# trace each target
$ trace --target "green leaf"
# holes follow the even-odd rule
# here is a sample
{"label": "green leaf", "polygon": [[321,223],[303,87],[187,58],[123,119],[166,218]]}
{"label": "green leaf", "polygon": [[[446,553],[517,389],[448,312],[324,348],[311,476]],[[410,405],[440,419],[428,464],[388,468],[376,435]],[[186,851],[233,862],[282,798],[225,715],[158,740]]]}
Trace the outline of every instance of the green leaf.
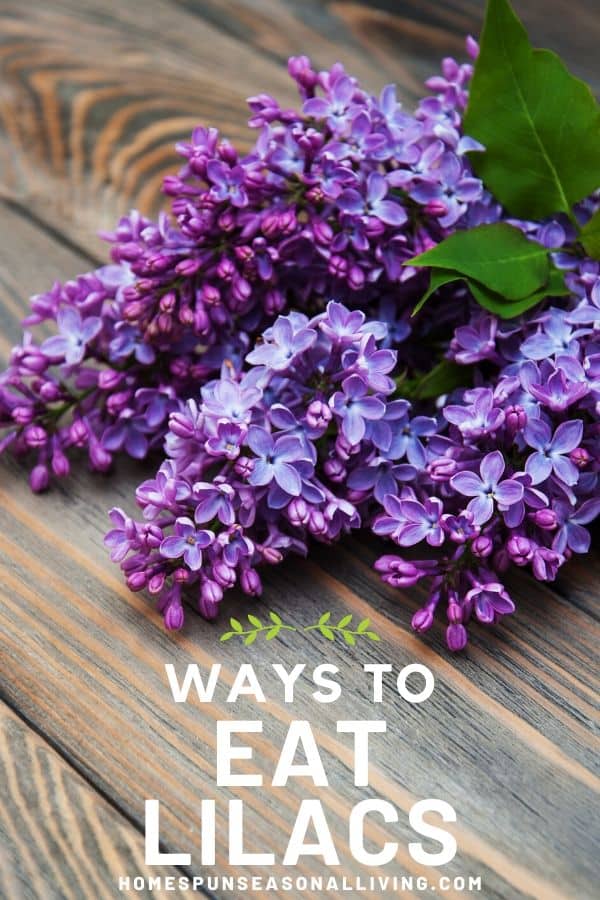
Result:
{"label": "green leaf", "polygon": [[343,632],[342,633],[345,641],[349,646],[353,646],[357,643],[355,637],[352,633],[345,631]]}
{"label": "green leaf", "polygon": [[448,269],[441,268],[439,269],[432,269],[429,286],[426,292],[414,308],[410,317],[414,317],[421,309],[433,293],[434,293],[441,287],[457,280],[461,277],[455,271]]}
{"label": "green leaf", "polygon": [[351,623],[352,619],[352,613],[341,618],[337,626],[339,628],[344,628]]}
{"label": "green leaf", "polygon": [[272,611],[270,612],[269,613],[269,617],[271,621],[278,625],[283,625],[282,620],[278,614]]}
{"label": "green leaf", "polygon": [[220,638],[220,642],[224,642],[230,639],[234,636],[235,632],[231,631],[223,634]]}
{"label": "green leaf", "polygon": [[324,637],[331,641],[335,641],[335,635],[332,629],[325,625],[321,625],[319,630]]}
{"label": "green leaf", "polygon": [[232,628],[234,631],[239,633],[243,631],[243,627],[241,623],[236,619],[234,618],[230,618],[230,624]]}
{"label": "green leaf", "polygon": [[492,291],[488,290],[475,282],[469,282],[469,287],[474,297],[482,307],[504,319],[509,319],[520,315],[550,296],[559,296],[569,294],[569,289],[565,286],[563,273],[553,267],[550,272],[550,278],[545,286],[524,299],[513,302],[508,302],[501,296]]}
{"label": "green leaf", "polygon": [[580,239],[587,254],[594,259],[600,260],[600,208],[585,225],[581,229]]}
{"label": "green leaf", "polygon": [[371,640],[377,642],[379,642],[381,639],[377,633],[371,631],[367,631],[369,632],[366,632],[366,636]]}
{"label": "green leaf", "polygon": [[321,615],[321,616],[318,621],[318,624],[322,625],[323,624],[329,621],[329,620],[331,616],[331,612],[326,612]]}
{"label": "green leaf", "polygon": [[275,625],[266,632],[265,639],[268,641],[274,639],[279,633],[281,629],[279,625]]}
{"label": "green leaf", "polygon": [[464,121],[464,132],[484,144],[485,152],[471,153],[472,167],[500,202],[514,215],[528,219],[540,219],[561,211],[570,213],[573,205],[598,187],[600,180],[600,110],[589,87],[582,81],[571,75],[557,55],[547,50],[534,50],[521,23],[507,0],[489,0],[481,41],[480,52],[470,86],[470,98]]}
{"label": "green leaf", "polygon": [[246,636],[243,641],[244,645],[249,646],[254,643],[257,637],[258,633],[257,631],[253,631]]}
{"label": "green leaf", "polygon": [[366,618],[362,620],[358,624],[357,628],[357,632],[361,634],[365,632],[368,628],[370,624],[370,619]]}
{"label": "green leaf", "polygon": [[257,617],[251,614],[248,614],[247,618],[250,623],[257,628],[262,628],[262,624],[261,620]]}
{"label": "green leaf", "polygon": [[541,245],[529,240],[520,230],[506,223],[497,223],[489,225],[482,225],[469,230],[456,232],[437,245],[409,261],[410,266],[427,266],[446,271],[451,270],[456,273],[456,278],[466,277],[475,280],[485,287],[498,293],[510,300],[517,300],[528,296],[547,282],[549,271],[548,251]]}
{"label": "green leaf", "polygon": [[416,384],[413,395],[417,399],[427,399],[436,398],[451,391],[457,387],[466,386],[471,382],[470,371],[468,367],[443,359],[421,379]]}

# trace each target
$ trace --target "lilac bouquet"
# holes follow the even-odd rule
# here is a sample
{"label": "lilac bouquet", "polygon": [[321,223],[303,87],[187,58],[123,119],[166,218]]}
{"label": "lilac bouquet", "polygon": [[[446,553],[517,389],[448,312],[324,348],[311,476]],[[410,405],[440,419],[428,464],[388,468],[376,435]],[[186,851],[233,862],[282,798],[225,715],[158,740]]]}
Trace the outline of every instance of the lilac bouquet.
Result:
{"label": "lilac bouquet", "polygon": [[[82,449],[94,470],[105,471],[120,452],[139,459],[162,449],[165,457],[155,476],[136,490],[141,521],[115,508],[106,541],[130,588],[154,595],[169,630],[184,624],[183,590],[193,585],[199,611],[215,618],[225,590],[237,584],[249,596],[261,593],[260,563],[278,563],[290,551],[307,553],[311,539],[330,542],[361,526],[394,543],[374,566],[388,584],[403,588],[427,579],[430,599],[412,618],[416,631],[431,628],[436,607],[445,607],[448,647],[458,651],[466,645],[468,621],[492,624],[515,609],[502,578],[509,565],[529,566],[535,579],[552,580],[569,556],[589,550],[588,524],[600,513],[600,200],[596,159],[600,156],[600,114],[589,91],[552,55],[544,72],[507,0],[490,0],[481,48],[470,38],[467,47],[477,66],[446,59],[414,115],[401,108],[392,85],[373,98],[339,65],[317,73],[305,57],[290,59],[289,70],[300,91],[301,109],[283,109],[267,94],[249,100],[257,142],[244,158],[213,129],[198,128],[179,151],[186,161],[178,175],[165,179],[172,212],[153,222],[134,212],[109,235],[114,263],[34,298],[27,326],[55,322],[56,334],[38,341],[28,331],[0,379],[0,447],[31,458],[30,487],[38,492],[69,472],[72,456]],[[573,134],[566,149],[555,133],[557,93],[570,98]],[[514,79],[506,79],[498,33],[512,37]],[[540,79],[556,83],[539,100]]]}

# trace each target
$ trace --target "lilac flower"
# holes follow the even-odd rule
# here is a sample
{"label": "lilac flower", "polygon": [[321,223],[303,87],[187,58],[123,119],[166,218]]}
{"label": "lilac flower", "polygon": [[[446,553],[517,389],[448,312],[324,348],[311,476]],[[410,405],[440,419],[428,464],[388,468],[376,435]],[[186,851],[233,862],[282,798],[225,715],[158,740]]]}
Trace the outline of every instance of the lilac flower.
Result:
{"label": "lilac flower", "polygon": [[60,334],[45,340],[40,347],[41,351],[51,358],[56,359],[64,358],[66,365],[77,365],[83,360],[87,345],[98,335],[102,328],[102,320],[94,315],[83,320],[78,310],[71,307],[62,307],[57,314],[56,321]]}
{"label": "lilac flower", "polygon": [[478,438],[484,435],[496,432],[504,422],[504,413],[502,409],[494,405],[494,399],[493,392],[489,389],[480,389],[470,392],[469,399],[472,395],[474,399],[471,406],[459,405],[449,405],[444,408],[443,415],[449,422],[457,426],[463,435],[468,438]]}
{"label": "lilac flower", "polygon": [[342,211],[353,215],[359,215],[366,218],[373,217],[389,225],[400,226],[407,220],[407,215],[403,207],[395,201],[384,199],[388,192],[388,184],[384,176],[377,172],[373,172],[368,176],[365,197],[353,188],[344,190],[337,199],[337,204]]}
{"label": "lilac flower", "polygon": [[410,464],[418,468],[424,468],[426,461],[426,454],[422,438],[434,435],[437,430],[436,420],[430,417],[416,416],[411,421],[407,412],[391,424],[393,435],[392,444],[387,454],[391,459],[400,459],[406,455]]}
{"label": "lilac flower", "polygon": [[589,550],[591,539],[589,532],[583,526],[594,520],[600,513],[600,498],[596,497],[583,502],[578,509],[561,500],[556,501],[554,508],[559,524],[559,528],[553,540],[552,549],[563,556],[567,548],[576,553],[585,553]]}
{"label": "lilac flower", "polygon": [[212,483],[198,482],[194,484],[192,492],[193,499],[196,504],[194,518],[197,524],[203,524],[216,518],[220,522],[225,525],[232,525],[236,519],[232,503],[234,492],[233,488],[226,482],[216,480]]}
{"label": "lilac flower", "polygon": [[422,504],[416,500],[408,499],[400,501],[400,510],[407,523],[402,527],[396,541],[402,546],[412,546],[424,540],[432,546],[438,547],[444,542],[445,536],[440,521],[443,510],[443,504],[437,497],[426,498]]}
{"label": "lilac flower", "polygon": [[363,379],[358,375],[350,375],[341,383],[342,391],[334,393],[330,401],[330,405],[335,414],[342,419],[342,432],[351,445],[358,444],[362,439],[366,430],[366,422],[383,418],[385,411],[385,405],[378,397],[368,395],[368,389]]}
{"label": "lilac flower", "polygon": [[244,186],[245,178],[245,169],[239,165],[231,169],[219,160],[209,160],[206,168],[207,176],[212,186],[210,192],[212,197],[219,202],[227,200],[235,207],[245,207],[248,203],[248,196]]}
{"label": "lilac flower", "polygon": [[210,546],[214,539],[214,534],[207,530],[197,530],[190,518],[182,517],[176,520],[174,527],[174,534],[165,538],[160,545],[160,554],[165,558],[171,560],[182,558],[185,564],[194,572],[200,570],[202,563],[202,550]]}
{"label": "lilac flower", "polygon": [[580,444],[583,432],[583,422],[579,420],[566,421],[559,425],[553,436],[550,426],[540,418],[529,422],[524,431],[525,442],[536,451],[527,458],[525,470],[531,477],[534,485],[538,484],[548,478],[552,472],[567,485],[574,485],[578,479],[578,471],[567,455]]}
{"label": "lilac flower", "polygon": [[279,317],[269,332],[267,340],[255,348],[247,357],[248,361],[255,365],[266,365],[275,371],[281,371],[288,367],[293,359],[310,348],[316,340],[318,334],[313,329],[302,327],[295,330],[291,320],[287,317]]}
{"label": "lilac flower", "polygon": [[243,440],[246,434],[246,429],[234,424],[230,422],[219,422],[217,425],[217,433],[211,437],[208,438],[204,445],[204,449],[212,456],[223,456],[230,460],[236,459],[239,455]]}
{"label": "lilac flower", "polygon": [[258,486],[270,484],[274,480],[284,492],[292,496],[299,496],[302,489],[301,475],[297,465],[300,461],[311,464],[305,457],[301,442],[295,437],[285,435],[274,440],[273,436],[263,428],[256,426],[250,426],[247,442],[250,448],[257,456],[249,480],[251,484]]}
{"label": "lilac flower", "polygon": [[466,595],[467,602],[473,604],[477,618],[483,623],[492,623],[498,614],[503,615],[512,613],[516,609],[513,602],[501,583],[491,581],[484,583],[477,583]]}
{"label": "lilac flower", "polygon": [[307,116],[319,119],[327,119],[327,123],[334,132],[344,131],[349,121],[349,114],[351,110],[355,87],[353,80],[347,76],[343,76],[336,79],[330,87],[328,99],[316,97],[306,101],[303,106],[303,113]]}
{"label": "lilac flower", "polygon": [[556,353],[567,352],[577,356],[578,345],[573,336],[573,328],[566,320],[566,316],[561,310],[552,309],[544,317],[541,330],[524,341],[521,347],[523,355],[530,359],[541,360],[550,357]]}
{"label": "lilac flower", "polygon": [[452,477],[450,481],[451,486],[461,494],[474,498],[467,504],[467,511],[471,514],[476,525],[482,525],[492,517],[495,502],[502,508],[508,508],[517,503],[522,499],[524,489],[522,484],[512,479],[500,480],[505,470],[505,462],[501,451],[493,451],[485,456],[480,465],[480,475],[469,471],[460,472]]}

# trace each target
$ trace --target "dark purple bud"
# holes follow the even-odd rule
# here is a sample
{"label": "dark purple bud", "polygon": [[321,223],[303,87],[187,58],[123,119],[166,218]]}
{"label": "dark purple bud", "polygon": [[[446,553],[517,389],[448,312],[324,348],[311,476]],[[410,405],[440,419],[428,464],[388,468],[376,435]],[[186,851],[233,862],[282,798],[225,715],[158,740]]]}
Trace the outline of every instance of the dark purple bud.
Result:
{"label": "dark purple bud", "polygon": [[511,405],[505,411],[505,422],[508,432],[513,436],[524,429],[527,423],[527,414],[521,405]]}
{"label": "dark purple bud", "polygon": [[434,617],[433,612],[430,607],[425,607],[416,611],[412,617],[411,624],[412,629],[420,633],[424,633],[432,627]]}
{"label": "dark purple bud", "polygon": [[558,523],[556,514],[553,509],[545,508],[536,511],[533,515],[533,520],[537,526],[544,530],[550,531],[556,529]]}
{"label": "dark purple bud", "polygon": [[345,279],[346,275],[347,275],[348,265],[347,259],[339,255],[333,255],[329,261],[329,271],[335,278]]}
{"label": "dark purple bud", "polygon": [[98,376],[98,387],[103,390],[112,391],[123,381],[124,375],[123,373],[111,369],[101,370]]}
{"label": "dark purple bud", "polygon": [[528,538],[518,535],[512,535],[509,539],[506,545],[506,550],[511,559],[516,565],[521,566],[526,565],[533,555],[533,548],[531,543]]}
{"label": "dark purple bud", "polygon": [[147,582],[147,577],[145,572],[141,571],[135,571],[128,575],[126,579],[127,586],[131,591],[136,592],[145,589]]}
{"label": "dark purple bud", "polygon": [[28,425],[34,419],[34,411],[32,407],[24,406],[16,406],[12,411],[11,416],[14,422],[19,425]]}
{"label": "dark purple bud", "polygon": [[223,589],[218,583],[209,579],[205,579],[201,586],[198,604],[201,612],[206,618],[214,618],[218,611],[218,606],[223,597]]}
{"label": "dark purple bud", "polygon": [[188,277],[194,275],[201,267],[201,262],[196,259],[185,259],[180,261],[175,268],[176,274]]}
{"label": "dark purple bud", "polygon": [[577,468],[582,469],[586,467],[592,459],[588,451],[583,447],[578,447],[570,452],[569,457],[571,461]]}
{"label": "dark purple bud", "polygon": [[253,469],[254,463],[253,459],[246,457],[238,457],[234,464],[234,470],[236,474],[245,479],[248,479]]}
{"label": "dark purple bud", "polygon": [[240,577],[240,584],[243,592],[251,596],[259,596],[262,592],[262,583],[260,577],[254,568],[246,568],[242,570]]}
{"label": "dark purple bud", "polygon": [[312,428],[325,430],[332,418],[332,412],[329,405],[320,400],[313,400],[309,405],[306,414],[306,420],[308,425]]}
{"label": "dark purple bud", "polygon": [[39,387],[39,395],[45,402],[50,403],[57,401],[62,396],[62,392],[59,386],[53,381],[46,381]]}
{"label": "dark purple bud", "polygon": [[306,502],[300,497],[295,497],[289,504],[287,508],[288,517],[292,525],[299,527],[307,523],[309,516],[309,511]]}
{"label": "dark purple bud", "polygon": [[460,605],[454,602],[450,602],[447,608],[447,617],[450,624],[455,625],[460,624],[463,619],[463,611]]}
{"label": "dark purple bud", "polygon": [[433,481],[439,483],[448,481],[457,471],[457,465],[456,460],[444,456],[430,462],[427,467],[428,474]]}
{"label": "dark purple bud", "polygon": [[360,290],[364,285],[365,279],[365,275],[362,269],[356,265],[352,265],[349,270],[347,280],[352,290]]}
{"label": "dark purple bud", "polygon": [[90,462],[93,469],[103,472],[108,470],[112,462],[112,457],[110,453],[102,447],[99,441],[95,440],[90,440],[89,453]]}
{"label": "dark purple bud", "polygon": [[233,587],[236,581],[236,572],[223,561],[218,561],[213,567],[213,575],[216,582],[225,589]]}
{"label": "dark purple bud", "polygon": [[335,483],[339,483],[345,480],[347,473],[342,461],[337,458],[332,458],[325,461],[324,466],[324,471],[328,478]]}
{"label": "dark purple bud", "polygon": [[43,492],[48,487],[49,481],[49,474],[47,466],[42,464],[37,464],[32,470],[29,477],[29,482],[31,490],[36,493]]}
{"label": "dark purple bud", "polygon": [[436,198],[432,200],[428,201],[424,207],[424,213],[433,217],[440,217],[446,215],[448,210],[446,204]]}
{"label": "dark purple bud", "polygon": [[310,533],[319,536],[325,535],[327,532],[327,523],[324,515],[321,510],[311,509],[308,521],[308,529]]}
{"label": "dark purple bud", "polygon": [[490,537],[486,535],[479,535],[471,542],[471,549],[474,555],[479,558],[485,558],[491,555],[493,548],[493,543]]}
{"label": "dark purple bud", "polygon": [[467,643],[468,638],[466,628],[461,624],[451,624],[446,630],[446,641],[449,649],[454,652],[458,652],[464,649]]}
{"label": "dark purple bud", "polygon": [[158,331],[162,334],[169,334],[172,330],[173,325],[173,321],[171,315],[165,312],[161,312],[155,320]]}
{"label": "dark purple bud", "polygon": [[70,424],[68,434],[70,443],[78,447],[83,447],[87,443],[88,433],[88,428],[85,422],[80,419],[76,419]]}
{"label": "dark purple bud", "polygon": [[265,312],[270,315],[275,315],[283,310],[285,306],[285,297],[282,292],[276,289],[272,289],[266,293],[263,301]]}
{"label": "dark purple bud", "polygon": [[324,220],[316,219],[311,223],[314,236],[317,242],[326,246],[330,244],[333,239],[334,235],[333,231],[329,223]]}
{"label": "dark purple bud", "polygon": [[235,267],[232,261],[226,258],[222,258],[219,263],[217,267],[217,273],[220,278],[225,281],[231,280],[236,273]]}
{"label": "dark purple bud", "polygon": [[175,631],[180,630],[184,623],[184,611],[180,602],[174,601],[169,604],[164,614],[164,620],[165,626],[168,630]]}
{"label": "dark purple bud", "polygon": [[269,564],[277,564],[281,562],[283,558],[282,553],[277,549],[273,547],[262,547],[262,557],[264,561]]}
{"label": "dark purple bud", "polygon": [[26,444],[29,448],[41,448],[46,445],[48,438],[46,431],[41,426],[35,425],[30,425],[25,428],[23,436]]}
{"label": "dark purple bud", "polygon": [[160,572],[155,574],[149,579],[148,584],[148,590],[151,595],[157,595],[161,593],[163,589],[165,582],[166,577],[164,572]]}
{"label": "dark purple bud", "polygon": [[188,570],[182,566],[173,571],[173,579],[176,584],[186,584],[189,580],[190,574]]}
{"label": "dark purple bud", "polygon": [[53,473],[60,478],[68,476],[70,469],[69,461],[62,449],[57,446],[53,453],[51,464]]}

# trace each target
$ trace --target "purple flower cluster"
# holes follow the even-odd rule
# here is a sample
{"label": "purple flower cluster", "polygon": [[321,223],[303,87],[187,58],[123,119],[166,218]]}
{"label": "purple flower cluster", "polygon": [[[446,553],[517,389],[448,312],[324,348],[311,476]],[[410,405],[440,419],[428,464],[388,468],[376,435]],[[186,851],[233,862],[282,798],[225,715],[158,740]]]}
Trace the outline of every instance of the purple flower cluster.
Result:
{"label": "purple flower cluster", "polygon": [[396,387],[388,373],[396,366],[396,352],[381,346],[388,333],[384,323],[365,320],[364,314],[330,301],[325,312],[309,319],[298,311],[277,319],[246,359],[248,365],[241,370],[225,363],[219,378],[203,385],[200,402],[192,400],[171,416],[166,443],[167,458],[154,478],[141,484],[135,496],[145,518],[135,522],[120,509],[111,510],[114,528],[105,538],[113,559],[120,562],[130,588],[156,594],[168,629],[183,625],[182,586],[197,584],[197,606],[206,617],[215,617],[224,590],[238,584],[245,593],[256,596],[262,590],[257,565],[279,562],[288,551],[305,552],[308,537],[329,542],[362,523],[363,497],[370,497],[376,482],[394,489],[398,482],[413,479],[417,472],[411,464],[393,465],[393,431],[409,407],[405,400],[389,400]]}
{"label": "purple flower cluster", "polygon": [[[600,513],[600,264],[584,258],[575,227],[564,215],[543,223],[511,220],[470,170],[467,153],[484,149],[461,132],[471,67],[446,58],[414,115],[403,110],[391,85],[373,98],[339,64],[317,73],[304,56],[288,63],[301,97],[301,110],[284,109],[268,94],[249,100],[257,141],[244,157],[213,129],[199,128],[178,149],[185,162],[179,174],[164,180],[172,211],[152,221],[133,211],[110,235],[113,263],[33,298],[27,328],[52,323],[52,335],[36,338],[28,331],[0,379],[0,447],[29,457],[34,491],[69,473],[71,455],[82,449],[94,470],[105,471],[119,452],[138,459],[163,446],[166,457],[155,476],[136,490],[141,522],[114,508],[107,544],[131,588],[155,595],[169,630],[183,626],[183,587],[195,586],[198,609],[214,618],[225,590],[237,584],[249,596],[261,593],[259,564],[279,562],[289,551],[306,552],[308,539],[332,542],[351,529],[366,526],[403,549],[380,557],[375,566],[387,583],[404,588],[426,579],[430,599],[412,618],[415,630],[428,630],[437,607],[446,607],[448,647],[465,647],[469,620],[490,624],[515,608],[502,580],[509,565],[529,566],[536,579],[551,580],[570,555],[588,551],[588,524]],[[459,229],[505,220],[551,251],[555,264],[564,271],[570,295],[546,300],[526,316],[506,322],[480,309],[460,282],[442,288],[415,318],[410,314],[426,288],[426,275],[406,262]],[[420,387],[433,365],[445,359],[463,368],[463,387],[427,401]],[[574,210],[582,225],[600,205],[597,194]]]}
{"label": "purple flower cluster", "polygon": [[537,580],[552,581],[561,565],[574,553],[586,553],[591,539],[585,526],[600,514],[600,265],[565,254],[556,257],[570,268],[566,279],[573,292],[561,308],[550,305],[532,317],[501,325],[493,315],[474,311],[468,325],[456,329],[447,355],[457,362],[474,366],[473,377],[477,386],[455,392],[440,405],[436,431],[427,438],[423,463],[414,481],[382,499],[382,510],[373,523],[374,533],[388,536],[401,548],[430,545],[441,550],[420,560],[387,553],[375,565],[387,584],[406,588],[426,578],[430,586],[428,602],[413,616],[413,627],[420,632],[431,627],[436,607],[445,605],[447,620],[447,644],[453,650],[461,650],[467,642],[466,624],[473,618],[491,624],[515,607],[501,580],[509,565],[528,566]]}
{"label": "purple flower cluster", "polygon": [[[385,87],[378,99],[367,94],[339,64],[324,72],[314,72],[307,57],[291,58],[288,68],[300,91],[301,110],[284,110],[268,95],[250,98],[251,125],[260,131],[253,150],[243,157],[213,129],[196,128],[189,142],[177,146],[186,163],[178,175],[165,179],[164,190],[172,199],[172,213],[153,222],[134,211],[120,222],[114,234],[104,235],[112,244],[112,264],[34,298],[26,326],[53,321],[58,334],[40,343],[28,334],[14,351],[8,369],[0,378],[0,447],[32,459],[31,486],[36,492],[47,487],[50,477],[68,475],[72,451],[84,449],[94,470],[106,471],[117,452],[139,459],[164,439],[168,415],[180,400],[197,394],[198,384],[216,375],[225,359],[240,363],[255,339],[286,308],[317,312],[331,296],[387,319],[390,345],[405,339],[411,330],[407,320],[423,285],[423,274],[401,264],[446,236],[473,203],[486,201],[481,183],[471,175],[465,152],[477,146],[461,134],[460,123],[472,67],[445,60],[442,75],[428,82],[432,92],[410,116],[397,101],[394,86]],[[421,338],[432,326],[427,316],[417,323],[413,356],[428,359]],[[456,312],[446,317],[456,323]]]}
{"label": "purple flower cluster", "polygon": [[51,475],[63,477],[69,474],[71,453],[80,450],[87,454],[92,469],[107,471],[116,452],[123,451],[137,459],[144,457],[152,446],[160,446],[169,413],[177,408],[179,395],[190,390],[195,381],[194,373],[195,353],[181,346],[181,357],[162,357],[144,341],[136,328],[125,323],[121,315],[123,289],[132,279],[126,267],[107,266],[63,285],[55,284],[51,292],[32,298],[32,311],[25,324],[34,325],[47,321],[55,321],[58,333],[38,342],[26,331],[22,345],[13,349],[8,367],[0,376],[0,447],[0,451],[10,447],[18,455],[28,455],[32,460],[30,483],[34,492],[46,489]]}

